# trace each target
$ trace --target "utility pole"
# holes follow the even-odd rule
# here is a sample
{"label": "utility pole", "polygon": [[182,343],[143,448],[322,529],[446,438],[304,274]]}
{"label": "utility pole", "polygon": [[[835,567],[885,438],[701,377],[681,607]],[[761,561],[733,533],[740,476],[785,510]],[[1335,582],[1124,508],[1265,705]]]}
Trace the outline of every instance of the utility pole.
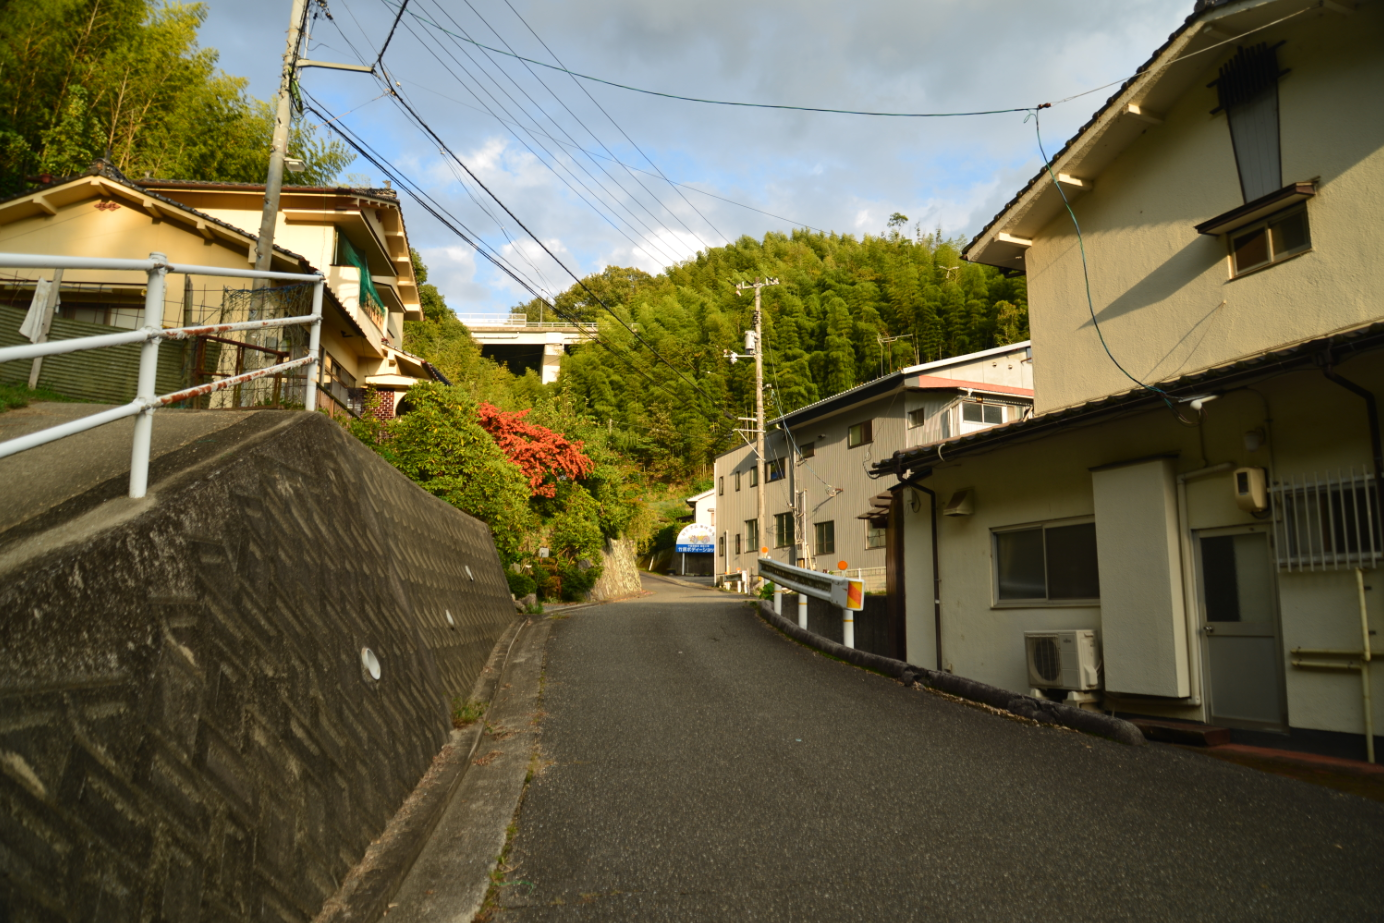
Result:
{"label": "utility pole", "polygon": [[762,305],[761,290],[767,285],[779,285],[779,279],[758,279],[751,283],[741,282],[736,285],[737,294],[742,294],[746,290],[753,289],[755,300],[752,340],[746,344],[752,350],[755,360],[755,392],[756,402],[755,419],[756,423],[755,438],[756,465],[758,486],[756,527],[758,547],[755,552],[762,554],[767,552],[765,533],[765,493],[767,486],[765,459],[765,419],[763,393]]}
{"label": "utility pole", "polygon": [[[314,67],[374,73],[374,68],[368,66],[341,64],[300,59],[298,55],[306,20],[308,4],[314,0],[293,0],[289,27],[277,100],[275,121],[265,186],[265,196],[260,230],[256,246],[255,269],[262,272],[271,269],[275,233],[292,119],[293,90],[299,70],[308,67]],[[299,172],[303,167],[300,162],[294,169]],[[268,283],[257,280],[257,287]]]}

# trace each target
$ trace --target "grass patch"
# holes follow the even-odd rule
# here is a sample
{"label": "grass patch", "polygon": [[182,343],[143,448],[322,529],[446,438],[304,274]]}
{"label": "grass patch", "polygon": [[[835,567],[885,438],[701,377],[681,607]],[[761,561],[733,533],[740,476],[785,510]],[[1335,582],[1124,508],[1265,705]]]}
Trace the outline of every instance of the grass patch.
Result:
{"label": "grass patch", "polygon": [[483,717],[488,707],[488,703],[475,699],[463,701],[460,696],[453,698],[452,719],[453,727],[459,729],[467,727]]}
{"label": "grass patch", "polygon": [[78,399],[63,395],[45,388],[30,389],[24,384],[0,383],[0,413],[25,407],[34,402],[83,402]]}

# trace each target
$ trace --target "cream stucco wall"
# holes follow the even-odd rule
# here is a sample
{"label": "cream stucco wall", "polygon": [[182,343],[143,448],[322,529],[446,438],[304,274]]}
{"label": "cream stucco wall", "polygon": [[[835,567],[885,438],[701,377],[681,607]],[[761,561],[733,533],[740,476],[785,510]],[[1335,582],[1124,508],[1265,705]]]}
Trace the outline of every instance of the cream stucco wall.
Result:
{"label": "cream stucco wall", "polygon": [[[1226,394],[1208,404],[1202,427],[1187,427],[1161,407],[1129,418],[1073,429],[1055,436],[940,465],[926,482],[944,500],[956,489],[974,487],[974,516],[938,518],[942,586],[943,669],[1021,692],[1028,688],[1022,635],[1025,630],[1103,628],[1101,606],[995,607],[993,597],[992,528],[1092,516],[1095,512],[1090,468],[1165,453],[1177,453],[1175,469],[1181,473],[1220,463],[1268,468],[1271,479],[1371,463],[1364,402],[1308,368]],[[1357,673],[1299,670],[1287,665],[1292,647],[1359,649],[1360,639],[1354,572],[1348,570],[1313,574],[1276,572],[1280,618],[1280,643],[1290,726],[1359,734],[1364,720]],[[934,667],[930,513],[926,496],[915,511],[905,504],[907,656],[910,662]],[[1229,472],[1188,482],[1188,523],[1192,530],[1266,523],[1236,508]],[[1207,721],[1204,705],[1186,705],[1170,699],[1138,698],[1115,703],[1122,710]],[[1342,362],[1337,371],[1378,393],[1384,386],[1384,364],[1376,353]],[[1384,574],[1367,573],[1369,619],[1374,631],[1384,630]],[[1187,654],[1196,694],[1204,680],[1202,636],[1194,632]],[[1275,438],[1254,452],[1245,448],[1244,433],[1267,428]],[[1374,713],[1384,714],[1384,675],[1375,667]]]}
{"label": "cream stucco wall", "polygon": [[[1238,279],[1231,279],[1225,240],[1196,234],[1195,224],[1243,204],[1225,114],[1210,115],[1217,104],[1216,89],[1205,87],[1236,46],[1205,54],[1205,72],[1170,110],[1094,179],[1094,190],[1073,203],[1085,240],[1095,312],[1111,352],[1130,373],[1146,383],[1163,380],[1383,316],[1377,293],[1384,289],[1384,220],[1384,3],[1367,3],[1348,16],[1316,10],[1254,35],[1255,42],[1287,41],[1278,51],[1280,67],[1292,69],[1279,83],[1283,183],[1317,180],[1319,193],[1307,204],[1313,249],[1302,255]],[[1035,373],[1036,408],[1039,413],[1136,387],[1106,356],[1089,315],[1076,236],[1064,211],[1037,233],[1026,257],[1034,350],[1041,360]]]}

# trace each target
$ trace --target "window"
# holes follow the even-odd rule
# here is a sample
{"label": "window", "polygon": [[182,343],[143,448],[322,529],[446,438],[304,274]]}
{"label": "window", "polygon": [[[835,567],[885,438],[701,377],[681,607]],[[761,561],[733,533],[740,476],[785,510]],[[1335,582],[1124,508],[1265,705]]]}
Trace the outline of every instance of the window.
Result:
{"label": "window", "polygon": [[926,422],[927,416],[927,412],[926,408],[919,408],[908,412],[908,424],[909,428],[914,428],[922,426]]}
{"label": "window", "polygon": [[1233,276],[1238,276],[1255,269],[1269,265],[1310,249],[1311,244],[1305,205],[1300,205],[1283,213],[1229,234]]}
{"label": "window", "polygon": [[775,514],[775,547],[781,548],[791,546],[794,542],[794,533],[793,512]]}
{"label": "window", "polygon": [[785,467],[783,459],[775,459],[767,462],[767,481],[772,482],[784,478],[785,474]]}
{"label": "window", "polygon": [[759,480],[759,465],[757,464],[749,471],[749,486],[753,488],[758,486]]}
{"label": "window", "polygon": [[1095,523],[1081,523],[1070,525],[1048,525],[994,533],[994,555],[996,574],[996,596],[999,601],[1072,600],[1099,599],[1099,589]]}
{"label": "window", "polygon": [[864,422],[853,425],[848,429],[848,448],[854,448],[872,442],[872,421],[864,421]]}
{"label": "window", "polygon": [[761,546],[759,541],[758,526],[757,520],[745,520],[746,543],[748,547],[748,551],[752,553],[758,553]]}
{"label": "window", "polygon": [[870,549],[886,547],[887,531],[884,520],[867,520],[866,543],[866,548]]}
{"label": "window", "polygon": [[741,490],[741,472],[737,471],[733,473],[734,489],[737,492]]}
{"label": "window", "polygon": [[961,424],[960,431],[961,435],[986,429],[1004,423],[1004,410],[1002,404],[984,403],[973,401],[963,401],[961,405]]}
{"label": "window", "polygon": [[737,556],[742,554],[742,536],[740,533],[736,533],[734,537],[734,552]]}
{"label": "window", "polygon": [[815,553],[820,554],[833,554],[835,550],[834,521],[814,523],[815,541]]}
{"label": "window", "polygon": [[801,458],[806,459],[811,458],[815,456],[815,442],[810,442],[800,446],[800,452]]}
{"label": "window", "polygon": [[718,495],[723,496],[725,491],[724,476],[720,476],[718,479]]}
{"label": "window", "polygon": [[722,533],[719,539],[719,555],[724,559],[726,556],[726,552],[727,546],[725,533]]}

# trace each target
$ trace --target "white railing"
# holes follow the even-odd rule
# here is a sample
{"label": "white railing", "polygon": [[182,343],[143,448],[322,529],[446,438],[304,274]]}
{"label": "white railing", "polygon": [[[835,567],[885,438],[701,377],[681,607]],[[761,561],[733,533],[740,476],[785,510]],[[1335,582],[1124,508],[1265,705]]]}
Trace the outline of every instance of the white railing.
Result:
{"label": "white railing", "polygon": [[1384,548],[1375,476],[1366,469],[1357,475],[1352,468],[1347,472],[1291,476],[1288,480],[1274,483],[1270,489],[1274,511],[1276,557],[1279,568],[1288,571],[1334,570],[1377,567],[1384,558]]}
{"label": "white railing", "polygon": [[547,329],[562,328],[572,328],[577,325],[567,321],[531,321],[522,315],[458,315],[458,319],[468,327],[510,327]]}
{"label": "white railing", "polygon": [[[295,274],[170,263],[163,253],[151,253],[148,259],[113,259],[0,253],[0,268],[31,269],[133,271],[147,273],[143,327],[133,331],[0,348],[0,363],[134,343],[142,343],[135,399],[130,403],[50,428],[0,442],[0,459],[129,416],[136,416],[132,450],[129,497],[138,499],[147,493],[153,413],[157,408],[307,365],[307,376],[304,404],[308,411],[315,410],[317,356],[320,345],[323,285],[321,274]],[[259,330],[299,325],[310,326],[307,356],[165,395],[156,394],[158,345],[165,339],[179,340],[246,330]],[[169,272],[274,281],[314,282],[311,315],[190,327],[163,329],[166,277]]]}

